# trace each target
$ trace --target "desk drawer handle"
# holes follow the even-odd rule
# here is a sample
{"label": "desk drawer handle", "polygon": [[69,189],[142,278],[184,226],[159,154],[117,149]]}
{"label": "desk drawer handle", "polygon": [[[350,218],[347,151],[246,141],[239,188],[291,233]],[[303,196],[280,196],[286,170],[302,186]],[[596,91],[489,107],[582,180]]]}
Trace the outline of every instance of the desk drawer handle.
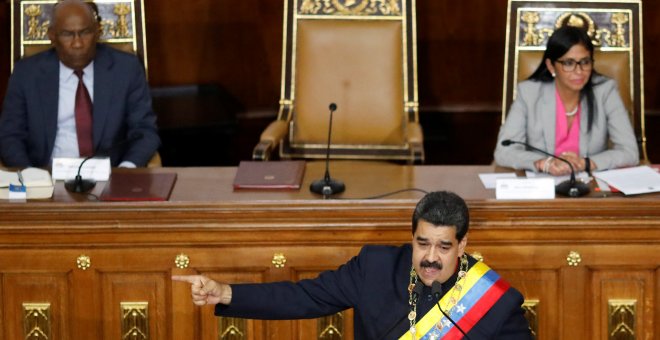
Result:
{"label": "desk drawer handle", "polygon": [[282,253],[275,253],[273,256],[272,263],[275,267],[276,268],[284,268],[287,260],[284,254]]}
{"label": "desk drawer handle", "polygon": [[86,270],[91,267],[91,258],[88,256],[83,254],[79,256],[76,261],[77,265],[78,268],[82,270]]}

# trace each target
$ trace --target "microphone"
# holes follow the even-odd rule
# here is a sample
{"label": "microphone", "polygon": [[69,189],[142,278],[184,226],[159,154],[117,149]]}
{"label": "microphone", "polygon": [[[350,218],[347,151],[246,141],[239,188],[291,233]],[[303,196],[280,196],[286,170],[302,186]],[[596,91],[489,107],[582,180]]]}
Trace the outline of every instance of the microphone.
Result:
{"label": "microphone", "polygon": [[[380,339],[388,339],[393,330],[395,330],[404,320],[408,320],[409,314],[410,313],[406,313],[399,319],[390,327],[386,331],[384,336],[377,338]],[[411,294],[412,296],[412,300],[416,303],[420,295],[422,294],[423,286],[422,281],[418,280],[415,285]],[[394,338],[399,338],[400,335],[398,335]]]}
{"label": "microphone", "polygon": [[431,288],[432,294],[436,300],[436,303],[439,309],[444,316],[461,332],[466,339],[470,340],[470,339],[464,330],[445,312],[440,305],[440,299],[443,291],[441,283],[437,281],[434,281]]}
{"label": "microphone", "polygon": [[103,156],[123,145],[130,143],[143,137],[143,133],[137,132],[133,136],[128,138],[113,145],[108,148],[100,150],[96,152],[92,155],[85,158],[80,164],[78,169],[77,174],[73,180],[67,180],[64,185],[66,190],[70,192],[77,193],[84,193],[89,191],[95,187],[96,182],[91,179],[83,179],[81,176],[81,171],[82,167],[88,160],[99,156]]}
{"label": "microphone", "polygon": [[576,181],[575,175],[575,171],[571,163],[565,159],[562,158],[535,147],[527,143],[518,141],[514,141],[507,139],[501,142],[501,146],[508,146],[512,144],[520,144],[525,146],[528,148],[564,162],[569,165],[571,172],[569,180],[563,182],[556,185],[555,190],[556,193],[562,195],[570,197],[579,197],[588,194],[590,191],[589,186],[585,183]]}
{"label": "microphone", "polygon": [[330,115],[329,122],[328,137],[326,157],[326,165],[325,174],[323,179],[317,180],[311,183],[310,187],[310,191],[317,194],[323,195],[324,199],[331,195],[343,192],[345,190],[345,186],[343,182],[337,180],[331,179],[329,172],[329,168],[330,148],[331,142],[332,122],[333,112],[337,110],[337,106],[334,102],[329,105]]}

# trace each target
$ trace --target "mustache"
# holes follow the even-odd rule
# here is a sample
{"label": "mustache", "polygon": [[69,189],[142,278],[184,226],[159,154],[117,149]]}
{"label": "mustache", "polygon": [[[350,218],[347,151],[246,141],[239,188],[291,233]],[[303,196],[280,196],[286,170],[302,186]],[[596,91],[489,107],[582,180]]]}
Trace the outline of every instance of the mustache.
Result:
{"label": "mustache", "polygon": [[430,262],[426,260],[424,260],[420,263],[420,267],[424,268],[428,268],[428,267],[440,270],[443,268],[442,264],[438,262]]}

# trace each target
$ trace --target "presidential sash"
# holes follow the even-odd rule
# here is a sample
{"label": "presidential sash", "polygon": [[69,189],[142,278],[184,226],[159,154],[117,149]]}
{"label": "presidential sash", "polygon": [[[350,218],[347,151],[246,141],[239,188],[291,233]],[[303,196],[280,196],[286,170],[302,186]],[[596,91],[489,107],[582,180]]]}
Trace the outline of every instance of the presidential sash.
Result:
{"label": "presidential sash", "polygon": [[[459,279],[456,284],[442,298],[439,303],[443,309],[460,327],[467,334],[503,295],[511,285],[502,279],[498,274],[482,262],[477,262],[467,273],[464,279]],[[463,335],[441,312],[436,304],[416,325],[414,335],[408,330],[400,339],[405,340],[419,339],[426,340],[440,340],[461,339]]]}

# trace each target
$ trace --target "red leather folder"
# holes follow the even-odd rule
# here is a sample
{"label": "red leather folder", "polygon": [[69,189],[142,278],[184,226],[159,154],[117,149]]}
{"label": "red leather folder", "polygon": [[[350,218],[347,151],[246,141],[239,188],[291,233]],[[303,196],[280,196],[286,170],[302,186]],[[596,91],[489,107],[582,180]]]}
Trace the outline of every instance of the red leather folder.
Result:
{"label": "red leather folder", "polygon": [[301,184],[305,169],[305,161],[241,161],[238,168],[234,179],[233,186],[234,190],[250,189],[267,190],[291,190],[300,189]]}
{"label": "red leather folder", "polygon": [[112,172],[109,179],[100,197],[100,201],[167,201],[170,195],[177,177],[177,173],[145,173],[123,172]]}

